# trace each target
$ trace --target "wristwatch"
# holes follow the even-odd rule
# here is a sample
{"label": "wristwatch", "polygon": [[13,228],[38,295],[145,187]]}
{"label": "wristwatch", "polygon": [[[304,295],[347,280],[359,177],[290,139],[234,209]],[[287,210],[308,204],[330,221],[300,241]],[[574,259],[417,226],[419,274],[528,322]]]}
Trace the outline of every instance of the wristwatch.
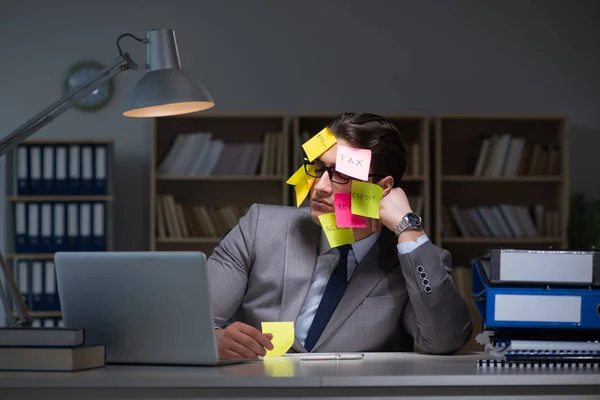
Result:
{"label": "wristwatch", "polygon": [[413,212],[408,212],[397,225],[394,229],[394,232],[397,237],[404,231],[408,229],[419,229],[423,227],[422,218],[417,214]]}

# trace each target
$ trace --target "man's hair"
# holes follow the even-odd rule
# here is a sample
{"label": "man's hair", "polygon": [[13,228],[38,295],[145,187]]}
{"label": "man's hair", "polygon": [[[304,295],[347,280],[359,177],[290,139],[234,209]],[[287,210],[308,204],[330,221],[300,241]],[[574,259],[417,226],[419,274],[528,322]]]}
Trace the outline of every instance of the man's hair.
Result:
{"label": "man's hair", "polygon": [[382,177],[373,177],[375,181],[390,174],[394,179],[394,187],[398,187],[407,167],[407,150],[397,127],[386,119],[376,114],[366,113],[345,112],[340,114],[331,122],[327,126],[338,139],[344,139],[353,147],[372,150],[371,167],[371,173]]}

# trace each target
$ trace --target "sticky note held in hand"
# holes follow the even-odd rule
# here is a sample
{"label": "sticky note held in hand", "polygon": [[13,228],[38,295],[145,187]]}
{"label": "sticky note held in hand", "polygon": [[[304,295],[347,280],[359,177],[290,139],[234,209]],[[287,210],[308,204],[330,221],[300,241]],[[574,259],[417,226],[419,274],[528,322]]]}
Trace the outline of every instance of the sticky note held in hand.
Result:
{"label": "sticky note held in hand", "polygon": [[290,349],[293,344],[295,339],[294,322],[262,322],[262,333],[269,333],[273,335],[271,342],[273,345],[273,350],[266,350],[266,357],[278,357],[286,353]]}
{"label": "sticky note held in hand", "polygon": [[383,190],[381,186],[368,182],[353,180],[351,187],[351,211],[353,214],[371,218],[379,219],[380,202],[382,198]]}
{"label": "sticky note held in hand", "polygon": [[337,141],[333,133],[329,128],[325,128],[322,130],[302,145],[305,152],[309,161],[312,161],[318,157],[334,145]]}
{"label": "sticky note held in hand", "polygon": [[331,247],[338,247],[345,244],[353,243],[355,240],[353,230],[352,228],[339,228],[336,223],[336,212],[319,215],[319,219],[322,227],[325,233],[329,243]]}
{"label": "sticky note held in hand", "polygon": [[352,214],[351,209],[351,193],[347,192],[348,193],[336,193],[334,203],[335,201],[335,206],[336,224],[338,228],[362,228],[366,227],[366,218],[358,215]]}
{"label": "sticky note held in hand", "polygon": [[342,146],[338,144],[336,160],[336,171],[367,182],[368,178],[371,160],[371,150]]}

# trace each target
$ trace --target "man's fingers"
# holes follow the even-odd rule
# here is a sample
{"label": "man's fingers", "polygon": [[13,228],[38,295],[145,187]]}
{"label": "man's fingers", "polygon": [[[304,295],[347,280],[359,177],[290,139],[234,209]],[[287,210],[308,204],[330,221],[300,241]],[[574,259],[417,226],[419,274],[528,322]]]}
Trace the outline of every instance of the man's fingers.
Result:
{"label": "man's fingers", "polygon": [[235,358],[237,359],[242,358],[248,358],[246,357],[245,357],[241,354],[233,350],[229,349],[225,349],[223,353],[224,353],[222,359],[226,359]]}
{"label": "man's fingers", "polygon": [[263,346],[259,344],[259,342],[252,337],[240,331],[239,330],[233,338],[235,341],[251,351],[257,355],[262,356],[266,355],[266,351]]}
{"label": "man's fingers", "polygon": [[227,343],[226,348],[228,351],[232,351],[237,353],[241,355],[242,358],[254,358],[258,357],[258,354],[251,349],[240,343],[236,341],[232,340]]}
{"label": "man's fingers", "polygon": [[273,348],[272,344],[270,340],[272,339],[272,333],[270,338],[268,338],[260,331],[253,327],[248,325],[244,325],[244,326],[240,328],[240,332],[245,334],[256,342],[262,347],[270,350]]}

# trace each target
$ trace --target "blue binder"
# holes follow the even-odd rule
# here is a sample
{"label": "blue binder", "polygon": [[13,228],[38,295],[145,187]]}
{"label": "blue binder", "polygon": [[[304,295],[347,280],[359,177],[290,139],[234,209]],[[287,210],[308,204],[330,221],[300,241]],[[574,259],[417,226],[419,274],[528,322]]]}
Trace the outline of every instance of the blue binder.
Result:
{"label": "blue binder", "polygon": [[585,329],[600,329],[600,290],[588,288],[555,288],[512,286],[495,286],[491,284],[481,263],[477,260],[472,260],[473,282],[472,290],[475,304],[481,316],[486,329],[501,328],[552,328]]}

